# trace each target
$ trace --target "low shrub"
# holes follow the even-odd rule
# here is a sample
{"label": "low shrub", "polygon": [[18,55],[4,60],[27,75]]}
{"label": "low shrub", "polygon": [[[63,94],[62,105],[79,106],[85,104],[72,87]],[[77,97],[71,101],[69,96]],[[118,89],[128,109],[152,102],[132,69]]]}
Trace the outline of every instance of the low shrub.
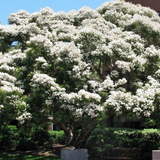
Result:
{"label": "low shrub", "polygon": [[142,159],[145,160],[151,160],[152,154],[152,150],[156,150],[159,149],[160,143],[160,132],[156,129],[149,129],[137,130],[133,129],[117,128],[106,128],[100,129],[102,128],[96,128],[92,133],[87,142],[87,147],[90,151],[90,155],[100,157],[108,156],[110,149],[118,147],[121,148],[142,148],[143,150]]}
{"label": "low shrub", "polygon": [[37,145],[36,144],[31,138],[32,137],[25,137],[21,138],[20,136],[20,140],[16,147],[16,149],[21,150],[31,150],[36,149]]}
{"label": "low shrub", "polygon": [[17,128],[16,126],[1,126],[0,131],[0,149],[9,149],[13,148],[17,146],[20,140],[20,132]]}
{"label": "low shrub", "polygon": [[31,128],[30,132],[26,132],[21,128],[17,128],[16,126],[12,125],[8,126],[2,126],[0,129],[0,149],[10,149],[15,148],[21,150],[30,150],[35,149],[40,146],[43,147],[47,148],[51,148],[53,143],[59,143],[63,144],[65,143],[64,132],[62,131],[49,131],[39,127],[35,127]]}
{"label": "low shrub", "polygon": [[33,141],[34,142],[35,142],[37,146],[51,147],[52,143],[51,140],[51,136],[49,132],[47,131],[49,130],[45,130],[41,128],[33,128],[32,131],[31,137]]}
{"label": "low shrub", "polygon": [[61,144],[65,144],[65,135],[63,130],[59,131],[49,131],[50,136],[52,140],[52,142],[56,144],[57,143]]}

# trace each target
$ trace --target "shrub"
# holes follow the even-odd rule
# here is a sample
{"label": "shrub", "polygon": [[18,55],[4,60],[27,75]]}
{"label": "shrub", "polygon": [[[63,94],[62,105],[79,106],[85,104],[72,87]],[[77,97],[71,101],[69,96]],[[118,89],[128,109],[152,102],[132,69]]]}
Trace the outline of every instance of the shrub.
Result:
{"label": "shrub", "polygon": [[137,130],[133,129],[115,128],[106,128],[104,129],[96,128],[92,133],[87,143],[87,149],[88,147],[90,151],[91,149],[90,155],[93,155],[99,157],[108,156],[110,149],[114,147],[127,148],[142,148],[143,150],[142,159],[145,160],[151,160],[152,152],[152,150],[156,150],[159,149],[160,139],[160,132],[156,129],[151,129]]}
{"label": "shrub", "polygon": [[8,126],[2,126],[0,129],[0,149],[10,149],[15,148],[21,150],[31,150],[36,148],[40,146],[43,147],[48,148],[52,147],[52,144],[55,143],[65,143],[64,132],[62,131],[49,131],[44,129],[40,127],[34,127],[30,129],[30,132],[28,132],[21,128],[17,128],[16,126],[12,125]]}
{"label": "shrub", "polygon": [[49,131],[49,133],[53,143],[56,143],[65,144],[65,136],[64,131],[60,130],[62,131]]}
{"label": "shrub", "polygon": [[16,147],[20,140],[20,133],[16,126],[12,126],[11,125],[7,126],[1,126],[0,131],[0,149],[10,149]]}
{"label": "shrub", "polygon": [[47,147],[51,146],[51,137],[48,131],[49,130],[45,130],[41,128],[33,128],[31,136],[32,140],[39,146],[43,146]]}
{"label": "shrub", "polygon": [[30,138],[32,137],[22,137],[24,138],[20,138],[20,140],[17,146],[16,145],[16,149],[21,150],[32,150],[36,148],[36,143]]}

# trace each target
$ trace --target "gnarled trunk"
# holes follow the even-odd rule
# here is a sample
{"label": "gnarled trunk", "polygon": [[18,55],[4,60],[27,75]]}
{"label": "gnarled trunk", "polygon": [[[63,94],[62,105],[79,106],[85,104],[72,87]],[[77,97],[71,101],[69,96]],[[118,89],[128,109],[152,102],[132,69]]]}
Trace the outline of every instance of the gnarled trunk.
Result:
{"label": "gnarled trunk", "polygon": [[75,142],[73,142],[75,147],[78,148],[85,148],[86,144],[87,141],[91,133],[97,125],[97,120],[96,119],[92,121],[92,123],[87,124],[84,126],[82,126],[81,130],[77,137],[75,137]]}
{"label": "gnarled trunk", "polygon": [[76,132],[75,129],[76,127],[72,125],[71,125],[67,127],[66,126],[64,123],[61,123],[61,125],[65,133],[66,141],[67,145],[71,145],[75,147],[76,148],[85,148],[86,144],[87,141],[90,135],[93,130],[97,125],[97,121],[96,119],[92,119],[94,120],[90,123],[84,122],[86,123],[82,123],[82,125],[80,125],[81,128],[79,132]]}

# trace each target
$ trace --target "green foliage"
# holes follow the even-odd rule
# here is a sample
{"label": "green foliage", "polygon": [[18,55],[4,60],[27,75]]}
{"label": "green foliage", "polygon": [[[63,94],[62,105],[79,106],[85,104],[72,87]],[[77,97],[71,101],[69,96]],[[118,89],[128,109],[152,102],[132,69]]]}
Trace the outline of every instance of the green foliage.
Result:
{"label": "green foliage", "polygon": [[110,149],[118,147],[123,148],[142,148],[142,159],[145,160],[151,160],[152,152],[152,150],[156,150],[159,149],[160,141],[160,134],[159,130],[155,129],[150,129],[138,130],[134,129],[114,128],[107,128],[99,129],[101,128],[96,128],[92,133],[87,143],[87,147],[89,148],[91,153],[89,154],[99,157],[108,156],[110,152]]}
{"label": "green foliage", "polygon": [[61,144],[65,142],[64,133],[63,131],[49,131],[39,127],[35,127],[31,129],[30,128],[30,132],[23,130],[21,129],[23,128],[18,128],[15,126],[2,126],[0,132],[0,149],[9,149],[16,148],[20,150],[31,150],[36,148],[39,146],[49,148],[55,143],[61,143]]}
{"label": "green foliage", "polygon": [[21,150],[32,150],[36,148],[36,144],[32,139],[31,137],[22,137],[24,138],[21,137],[19,142],[17,146],[16,145],[16,149]]}
{"label": "green foliage", "polygon": [[19,138],[20,134],[20,133],[16,126],[1,126],[0,131],[0,149],[5,149],[3,148],[8,149],[12,148],[16,146],[17,146],[18,142],[19,144],[20,136]]}
{"label": "green foliage", "polygon": [[64,131],[49,131],[49,133],[53,143],[57,143],[64,144],[65,142],[65,138]]}

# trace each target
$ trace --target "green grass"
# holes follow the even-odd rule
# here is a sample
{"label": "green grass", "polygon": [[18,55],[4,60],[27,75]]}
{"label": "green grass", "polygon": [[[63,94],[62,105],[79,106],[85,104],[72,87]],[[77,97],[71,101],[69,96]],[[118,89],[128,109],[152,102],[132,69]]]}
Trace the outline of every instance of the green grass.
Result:
{"label": "green grass", "polygon": [[59,160],[61,159],[56,157],[50,156],[43,156],[39,155],[25,154],[0,154],[0,160]]}

